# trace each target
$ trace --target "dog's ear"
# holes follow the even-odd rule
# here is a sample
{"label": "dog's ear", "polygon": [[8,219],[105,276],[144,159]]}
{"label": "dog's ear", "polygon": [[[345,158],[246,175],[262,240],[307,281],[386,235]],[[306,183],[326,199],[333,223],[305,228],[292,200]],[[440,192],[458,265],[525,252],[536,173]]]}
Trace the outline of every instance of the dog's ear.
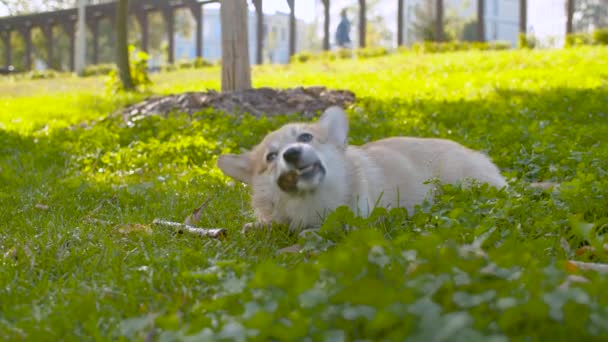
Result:
{"label": "dog's ear", "polygon": [[340,147],[346,147],[349,127],[347,115],[341,107],[336,106],[332,106],[327,108],[320,118],[318,123],[327,133],[329,140]]}
{"label": "dog's ear", "polygon": [[251,158],[250,152],[246,152],[241,154],[228,154],[220,156],[217,161],[217,165],[224,174],[235,179],[247,184],[251,183],[253,172],[253,164]]}

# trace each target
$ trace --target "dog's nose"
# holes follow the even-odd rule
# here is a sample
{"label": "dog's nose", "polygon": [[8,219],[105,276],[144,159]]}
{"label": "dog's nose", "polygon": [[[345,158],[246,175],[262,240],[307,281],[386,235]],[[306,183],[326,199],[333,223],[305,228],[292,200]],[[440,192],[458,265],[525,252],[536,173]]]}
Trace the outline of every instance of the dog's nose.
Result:
{"label": "dog's nose", "polygon": [[302,149],[299,147],[290,147],[283,153],[283,157],[285,161],[291,164],[294,164],[298,162],[302,153]]}

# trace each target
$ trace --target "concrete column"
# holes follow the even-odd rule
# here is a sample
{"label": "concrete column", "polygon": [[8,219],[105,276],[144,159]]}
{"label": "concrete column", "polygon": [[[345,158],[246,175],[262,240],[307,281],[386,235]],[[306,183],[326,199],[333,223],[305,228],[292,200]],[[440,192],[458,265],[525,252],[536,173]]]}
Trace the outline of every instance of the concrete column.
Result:
{"label": "concrete column", "polygon": [[174,49],[175,45],[174,38],[175,25],[174,24],[174,13],[173,8],[167,7],[162,9],[163,18],[165,19],[165,23],[167,28],[168,48],[168,52],[167,59],[170,64],[174,63]]}
{"label": "concrete column", "polygon": [[33,48],[31,36],[31,26],[27,25],[20,29],[21,34],[25,43],[25,69],[29,71],[30,70],[32,69],[32,52]]}
{"label": "concrete column", "polygon": [[194,4],[190,6],[190,9],[196,24],[195,27],[195,35],[196,57],[202,57],[203,41],[203,23],[202,6],[199,4]]}
{"label": "concrete column", "polygon": [[75,31],[74,46],[71,50],[71,65],[73,63],[73,68],[79,76],[83,76],[86,65],[86,10],[87,0],[78,0],[78,13],[76,31],[73,26],[68,27],[72,32],[73,36]]}
{"label": "concrete column", "polygon": [[96,17],[91,19],[88,23],[90,29],[92,34],[92,45],[93,49],[92,58],[92,64],[95,65],[99,63],[99,19],[100,18]]}
{"label": "concrete column", "polygon": [[140,26],[141,36],[141,49],[146,52],[149,52],[149,34],[148,15],[146,11],[142,9],[142,12],[137,12],[136,14],[136,18]]}
{"label": "concrete column", "polygon": [[53,46],[54,48],[53,39],[53,24],[49,23],[42,27],[42,30],[46,40],[47,59],[46,64],[47,62],[47,68],[52,70],[53,66]]}
{"label": "concrete column", "polygon": [[75,53],[76,55],[75,48],[76,36],[75,32],[74,23],[70,21],[66,21],[68,22],[63,22],[62,27],[65,33],[68,35],[69,39],[69,67],[70,71],[75,71]]}
{"label": "concrete column", "polygon": [[7,68],[12,65],[12,55],[11,36],[12,32],[10,31],[3,31],[1,35],[4,45],[4,49],[5,57],[4,55],[5,65]]}

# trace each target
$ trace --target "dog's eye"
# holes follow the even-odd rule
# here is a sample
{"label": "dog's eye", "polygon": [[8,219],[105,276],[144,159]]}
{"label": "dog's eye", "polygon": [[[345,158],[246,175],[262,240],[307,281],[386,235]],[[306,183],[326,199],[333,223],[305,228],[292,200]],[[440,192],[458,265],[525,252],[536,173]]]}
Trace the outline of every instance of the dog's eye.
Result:
{"label": "dog's eye", "polygon": [[277,152],[271,152],[266,155],[266,161],[268,162],[272,162],[277,156],[278,155]]}
{"label": "dog's eye", "polygon": [[297,137],[297,141],[299,142],[306,143],[312,141],[313,137],[310,133],[302,133]]}

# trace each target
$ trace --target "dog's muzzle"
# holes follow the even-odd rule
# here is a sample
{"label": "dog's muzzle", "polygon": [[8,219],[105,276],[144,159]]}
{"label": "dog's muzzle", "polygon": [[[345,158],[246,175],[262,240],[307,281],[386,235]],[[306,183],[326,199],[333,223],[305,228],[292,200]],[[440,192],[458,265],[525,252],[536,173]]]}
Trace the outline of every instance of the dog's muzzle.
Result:
{"label": "dog's muzzle", "polygon": [[277,183],[281,190],[290,193],[313,190],[323,179],[326,172],[325,168],[313,148],[305,144],[295,144],[287,147],[281,154],[279,164],[279,175]]}

